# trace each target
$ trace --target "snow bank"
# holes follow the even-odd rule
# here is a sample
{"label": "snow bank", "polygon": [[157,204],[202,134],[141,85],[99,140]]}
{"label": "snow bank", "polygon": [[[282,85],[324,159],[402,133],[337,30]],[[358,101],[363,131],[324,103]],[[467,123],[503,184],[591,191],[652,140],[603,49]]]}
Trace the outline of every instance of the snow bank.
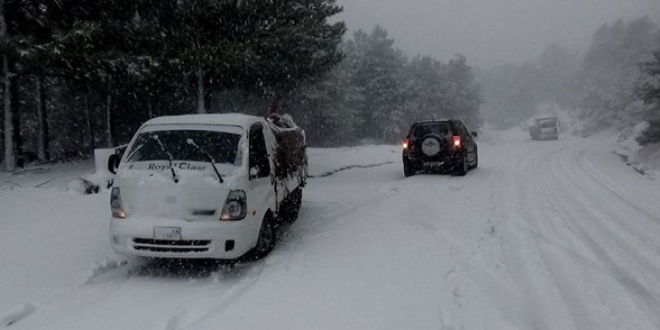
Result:
{"label": "snow bank", "polygon": [[644,146],[640,146],[636,139],[648,127],[648,123],[642,122],[632,127],[615,132],[617,135],[615,148],[614,152],[621,157],[622,161],[639,173],[644,175],[653,180],[656,179],[660,170],[660,143]]}
{"label": "snow bank", "polygon": [[[101,259],[115,258],[108,240],[109,194],[107,190],[95,195],[82,195],[69,193],[64,188],[66,182],[61,182],[62,187],[40,188],[21,188],[10,191],[0,191],[0,264],[3,265],[0,278],[0,313],[19,304],[31,303],[38,307],[39,302],[55,294],[63,288],[78,285],[86,281],[86,271]],[[32,182],[26,176],[21,183]],[[63,172],[62,176],[68,175]]]}

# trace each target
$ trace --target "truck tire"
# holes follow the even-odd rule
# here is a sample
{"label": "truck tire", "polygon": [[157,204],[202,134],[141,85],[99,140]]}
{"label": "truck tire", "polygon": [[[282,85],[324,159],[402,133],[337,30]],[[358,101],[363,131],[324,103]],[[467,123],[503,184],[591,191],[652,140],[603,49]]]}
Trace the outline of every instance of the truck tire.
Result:
{"label": "truck tire", "polygon": [[276,245],[277,237],[277,229],[274,218],[270,212],[267,212],[263,219],[255,247],[253,248],[244,255],[244,259],[248,261],[255,261],[263,258],[270,254]]}
{"label": "truck tire", "polygon": [[298,219],[300,211],[302,205],[303,193],[301,188],[300,187],[295,189],[292,196],[293,204],[293,205],[291,217],[291,222],[295,222]]}
{"label": "truck tire", "polygon": [[442,138],[434,134],[430,134],[423,137],[422,142],[419,147],[422,153],[428,157],[432,157],[438,155],[442,149],[443,145]]}
{"label": "truck tire", "polygon": [[282,203],[279,216],[280,220],[284,223],[291,224],[295,222],[298,218],[302,203],[302,189],[299,187],[292,191],[289,195],[286,200]]}

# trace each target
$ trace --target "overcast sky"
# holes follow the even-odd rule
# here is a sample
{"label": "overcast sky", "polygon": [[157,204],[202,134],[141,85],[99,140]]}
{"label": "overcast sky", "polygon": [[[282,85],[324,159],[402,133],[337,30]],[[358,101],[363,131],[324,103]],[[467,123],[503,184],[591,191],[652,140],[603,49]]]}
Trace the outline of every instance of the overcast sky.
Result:
{"label": "overcast sky", "polygon": [[377,23],[386,28],[398,47],[410,54],[432,55],[444,61],[458,52],[467,56],[469,63],[487,68],[493,65],[508,63],[519,63],[536,58],[546,46],[552,43],[558,43],[576,51],[583,51],[589,44],[593,33],[600,25],[621,18],[629,19],[647,16],[656,22],[660,21],[660,0],[337,0],[338,4],[344,6],[344,12],[338,16],[347,23],[349,34],[358,29],[371,30]]}

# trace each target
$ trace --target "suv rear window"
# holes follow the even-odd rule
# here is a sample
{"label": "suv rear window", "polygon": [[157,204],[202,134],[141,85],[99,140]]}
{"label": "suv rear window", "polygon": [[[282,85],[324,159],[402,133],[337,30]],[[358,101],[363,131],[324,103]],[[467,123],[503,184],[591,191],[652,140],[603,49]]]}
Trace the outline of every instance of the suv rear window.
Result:
{"label": "suv rear window", "polygon": [[557,126],[556,122],[553,120],[552,120],[541,121],[540,126],[542,128],[553,128]]}
{"label": "suv rear window", "polygon": [[431,134],[441,136],[445,136],[449,135],[450,131],[450,124],[447,122],[436,122],[434,123],[426,123],[418,125],[414,127],[412,132],[412,136],[417,137],[422,137]]}

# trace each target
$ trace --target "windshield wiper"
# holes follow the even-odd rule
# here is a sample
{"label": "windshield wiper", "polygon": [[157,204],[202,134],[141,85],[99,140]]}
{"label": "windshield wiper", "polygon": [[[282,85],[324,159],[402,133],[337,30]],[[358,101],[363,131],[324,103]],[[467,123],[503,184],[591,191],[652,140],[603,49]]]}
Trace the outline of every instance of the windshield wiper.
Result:
{"label": "windshield wiper", "polygon": [[133,156],[135,156],[140,149],[145,145],[143,144],[141,144],[136,147],[134,147],[134,149],[127,157],[127,162],[133,161],[132,160]]}
{"label": "windshield wiper", "polygon": [[158,137],[158,135],[151,135],[151,138],[155,140],[159,145],[161,150],[167,155],[174,183],[178,183],[180,181],[179,180],[175,172],[173,164],[173,158],[172,154],[168,151]]}
{"label": "windshield wiper", "polygon": [[213,169],[217,176],[220,183],[224,182],[221,175],[217,169],[215,165],[215,161],[213,157],[209,154],[206,152],[199,146],[190,138],[186,139],[187,144],[188,144],[194,147],[202,154],[208,159],[211,164]]}

